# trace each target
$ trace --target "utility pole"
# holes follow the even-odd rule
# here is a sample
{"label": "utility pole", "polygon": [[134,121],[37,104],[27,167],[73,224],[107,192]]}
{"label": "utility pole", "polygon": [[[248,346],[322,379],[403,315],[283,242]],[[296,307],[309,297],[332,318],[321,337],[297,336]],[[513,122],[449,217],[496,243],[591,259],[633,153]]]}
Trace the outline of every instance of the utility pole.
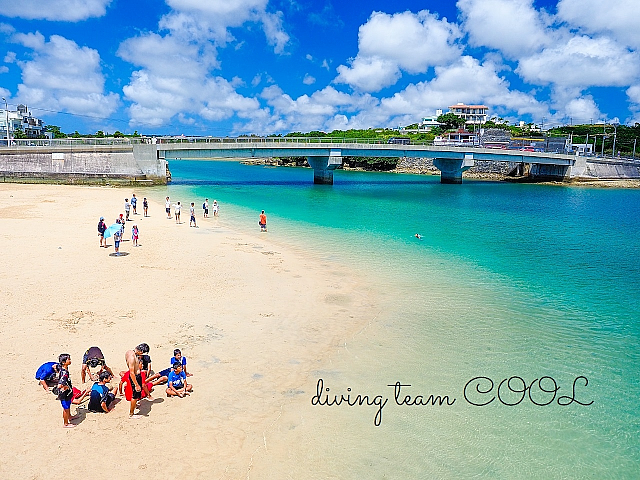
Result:
{"label": "utility pole", "polygon": [[11,146],[10,145],[9,123],[8,109],[8,105],[6,100],[5,97],[2,97],[3,102],[4,100],[5,106],[6,121],[7,141],[7,147]]}
{"label": "utility pole", "polygon": [[619,125],[616,121],[614,124],[613,122],[614,130],[614,136],[613,147],[612,156],[615,157],[616,155],[615,149],[616,145],[617,135],[617,126]]}
{"label": "utility pole", "polygon": [[635,155],[636,147],[637,138],[635,138],[634,141],[633,154],[632,159],[635,159]]}

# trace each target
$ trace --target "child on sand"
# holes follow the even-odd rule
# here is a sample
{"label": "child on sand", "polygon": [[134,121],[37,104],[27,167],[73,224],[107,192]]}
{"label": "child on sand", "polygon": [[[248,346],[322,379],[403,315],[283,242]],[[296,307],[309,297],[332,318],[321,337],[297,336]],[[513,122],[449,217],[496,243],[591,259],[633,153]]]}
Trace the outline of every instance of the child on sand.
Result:
{"label": "child on sand", "polygon": [[209,209],[208,198],[205,198],[205,200],[202,207],[204,211],[203,216],[203,218],[207,218],[209,213],[208,211]]}
{"label": "child on sand", "polygon": [[36,373],[35,377],[43,387],[45,391],[48,391],[48,387],[57,384],[58,376],[60,369],[59,363],[55,362],[47,362],[39,367]]}
{"label": "child on sand", "polygon": [[100,239],[100,247],[102,247],[104,242],[105,247],[106,245],[106,241],[104,238],[104,232],[106,231],[107,227],[106,223],[104,221],[104,217],[101,216],[97,225],[98,235]]}
{"label": "child on sand", "polygon": [[125,200],[125,207],[126,221],[129,221],[130,212],[131,204],[130,204],[128,199],[126,197]]}
{"label": "child on sand", "polygon": [[186,375],[188,377],[192,376],[192,374],[188,373],[187,368],[187,358],[183,356],[180,349],[175,349],[174,352],[174,358],[173,356],[171,362],[172,364],[176,362],[177,362],[181,363],[183,367],[183,371]]}
{"label": "child on sand", "polygon": [[167,397],[178,396],[182,398],[187,395],[189,395],[192,389],[191,385],[187,384],[186,375],[183,371],[182,363],[175,361],[172,367],[172,371],[169,373],[167,387],[166,391]]}
{"label": "child on sand", "polygon": [[136,209],[137,203],[137,199],[135,195],[136,194],[132,194],[131,203],[131,205],[133,209],[133,213],[134,215],[137,214]]}
{"label": "child on sand", "polygon": [[73,419],[70,413],[70,408],[73,397],[73,391],[68,368],[71,363],[71,356],[68,354],[59,354],[60,376],[57,387],[58,391],[58,399],[60,400],[63,411],[63,427],[68,428],[74,428],[76,425],[69,422]]}
{"label": "child on sand", "polygon": [[102,372],[99,376],[99,381],[94,384],[92,388],[89,403],[87,407],[90,412],[109,413],[111,404],[115,401],[116,386],[110,391],[106,384],[110,379],[111,377],[108,372]]}
{"label": "child on sand", "polygon": [[138,242],[139,232],[137,224],[132,227],[132,236],[133,246],[136,247],[138,246]]}
{"label": "child on sand", "polygon": [[117,230],[113,235],[114,239],[115,253],[116,256],[120,256],[119,249],[120,243],[122,236],[122,232],[121,230]]}
{"label": "child on sand", "polygon": [[212,208],[214,216],[215,217],[217,217],[219,212],[219,205],[215,199],[212,206]]}
{"label": "child on sand", "polygon": [[147,217],[148,215],[148,202],[146,197],[144,197],[143,200],[143,204],[144,216]]}

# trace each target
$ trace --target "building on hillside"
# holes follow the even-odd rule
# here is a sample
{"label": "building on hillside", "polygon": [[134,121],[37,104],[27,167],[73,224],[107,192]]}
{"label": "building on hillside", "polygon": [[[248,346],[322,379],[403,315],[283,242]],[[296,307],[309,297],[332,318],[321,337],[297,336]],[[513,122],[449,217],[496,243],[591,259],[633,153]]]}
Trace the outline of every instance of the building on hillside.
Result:
{"label": "building on hillside", "polygon": [[430,131],[433,128],[443,125],[437,121],[437,118],[442,115],[443,111],[439,109],[440,110],[436,110],[436,114],[431,116],[427,116],[423,117],[421,122],[418,125],[419,130],[426,132]]}
{"label": "building on hillside", "polygon": [[7,120],[10,138],[14,138],[17,131],[21,131],[26,138],[43,138],[45,135],[45,124],[40,118],[33,117],[27,106],[20,104],[15,111],[2,109],[0,116],[0,137],[6,141],[7,137]]}
{"label": "building on hillside", "polygon": [[435,136],[433,144],[435,146],[474,146],[479,145],[479,139],[477,135],[471,132],[468,132],[461,129],[456,132],[449,132],[441,136]]}
{"label": "building on hillside", "polygon": [[435,115],[422,117],[422,120],[416,124],[417,128],[404,127],[400,126],[394,129],[402,134],[409,133],[424,133],[429,132],[432,128],[437,127],[443,125],[436,120],[444,112],[440,109],[437,109]]}
{"label": "building on hillside", "polygon": [[463,103],[459,103],[449,107],[449,112],[465,119],[467,124],[482,124],[486,123],[488,114],[488,107],[483,105],[467,105]]}

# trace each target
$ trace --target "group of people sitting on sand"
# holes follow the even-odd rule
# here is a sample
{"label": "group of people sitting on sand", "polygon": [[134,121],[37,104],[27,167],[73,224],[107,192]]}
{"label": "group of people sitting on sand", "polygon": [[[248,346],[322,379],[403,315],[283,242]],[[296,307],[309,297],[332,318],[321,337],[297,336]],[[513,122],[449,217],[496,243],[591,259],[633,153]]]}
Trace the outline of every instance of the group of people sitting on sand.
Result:
{"label": "group of people sitting on sand", "polygon": [[93,387],[81,390],[72,386],[69,371],[71,356],[66,353],[60,354],[57,362],[48,362],[38,367],[35,377],[46,391],[50,389],[61,403],[63,410],[63,427],[70,428],[77,426],[70,421],[78,417],[72,417],[70,411],[71,404],[79,405],[89,396],[88,411],[107,414],[115,407],[117,395],[123,395],[130,404],[130,418],[136,418],[135,409],[142,398],[152,399],[151,394],[154,387],[167,382],[166,393],[167,397],[186,397],[192,390],[192,385],[188,384],[187,379],[191,374],[187,372],[187,358],[183,357],[180,350],[175,348],[170,367],[156,373],[151,370],[151,358],[148,354],[150,348],[145,342],[132,349],[125,352],[125,358],[128,369],[119,373],[120,381],[118,386],[108,387],[114,376],[112,369],[107,365],[101,349],[96,346],[90,347],[83,355],[81,375],[82,383],[86,382],[87,376],[94,382]]}

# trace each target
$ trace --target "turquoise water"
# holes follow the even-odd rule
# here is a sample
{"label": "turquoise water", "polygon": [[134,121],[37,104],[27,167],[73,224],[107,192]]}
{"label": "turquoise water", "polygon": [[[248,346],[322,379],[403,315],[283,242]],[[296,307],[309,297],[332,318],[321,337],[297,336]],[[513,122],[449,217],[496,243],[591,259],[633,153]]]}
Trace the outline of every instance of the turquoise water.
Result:
{"label": "turquoise water", "polygon": [[[300,456],[282,460],[281,469],[297,478],[638,478],[640,470],[640,317],[640,190],[509,184],[468,180],[462,185],[440,185],[439,177],[336,171],[333,186],[313,186],[311,169],[247,166],[232,162],[171,161],[173,181],[166,194],[202,205],[203,198],[218,199],[224,219],[236,228],[256,232],[259,209],[267,210],[270,237],[303,249],[318,258],[351,266],[367,276],[380,294],[380,314],[334,361],[332,368],[316,373],[336,391],[390,396],[380,426],[374,426],[375,407],[334,408],[310,407],[310,420],[288,439],[298,443]],[[485,376],[496,382],[518,375],[528,383],[543,376],[552,377],[560,389],[555,396],[571,395],[574,380],[583,375],[590,383],[576,380],[576,399],[592,405],[535,405],[527,398],[517,406],[500,405],[498,399],[481,408],[464,401],[464,386],[472,377]],[[411,384],[405,393],[450,395],[457,402],[449,407],[410,407],[393,405],[391,383]],[[541,404],[553,395],[534,388],[531,396]],[[504,400],[515,404],[518,394],[505,392]],[[304,386],[310,401],[316,383]],[[488,394],[474,397],[477,404],[492,397]],[[545,379],[542,388],[552,389],[551,379]]]}

